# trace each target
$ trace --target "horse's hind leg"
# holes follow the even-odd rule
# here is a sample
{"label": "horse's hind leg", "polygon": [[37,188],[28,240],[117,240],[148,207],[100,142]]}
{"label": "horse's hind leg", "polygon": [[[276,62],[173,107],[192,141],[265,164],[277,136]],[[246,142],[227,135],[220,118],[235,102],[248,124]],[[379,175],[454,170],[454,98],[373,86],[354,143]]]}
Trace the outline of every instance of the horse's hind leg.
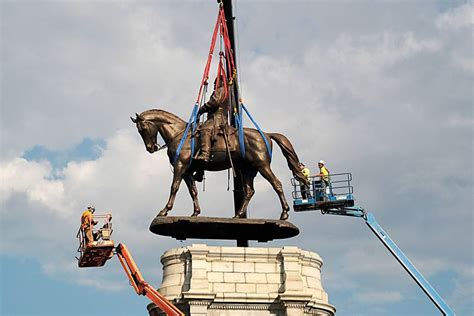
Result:
{"label": "horse's hind leg", "polygon": [[237,213],[234,217],[235,218],[241,218],[245,217],[249,203],[255,192],[254,187],[254,180],[256,173],[257,172],[243,172],[243,177],[242,177],[244,196],[241,207]]}
{"label": "horse's hind leg", "polygon": [[172,184],[171,186],[169,199],[166,205],[158,214],[158,216],[166,216],[168,213],[172,208],[173,207],[175,198],[181,182],[182,180],[184,169],[182,165],[182,163],[176,163],[174,170],[174,174]]}
{"label": "horse's hind leg", "polygon": [[183,179],[185,182],[188,188],[188,190],[192,198],[194,211],[192,215],[190,216],[198,216],[201,212],[198,200],[198,191],[196,186],[195,183],[194,177],[190,174],[185,174],[183,175]]}
{"label": "horse's hind leg", "polygon": [[259,170],[259,171],[266,180],[269,181],[273,188],[275,190],[279,197],[282,208],[282,214],[281,212],[280,220],[285,220],[287,219],[289,215],[288,216],[289,207],[285,197],[284,194],[282,185],[280,181],[274,174],[270,168],[269,164]]}

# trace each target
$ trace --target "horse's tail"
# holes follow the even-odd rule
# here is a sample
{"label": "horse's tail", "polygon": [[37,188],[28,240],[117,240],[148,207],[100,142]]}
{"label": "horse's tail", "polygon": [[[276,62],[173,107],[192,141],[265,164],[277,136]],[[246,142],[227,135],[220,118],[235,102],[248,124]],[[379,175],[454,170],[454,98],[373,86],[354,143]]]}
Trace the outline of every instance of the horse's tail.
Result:
{"label": "horse's tail", "polygon": [[299,165],[299,159],[291,143],[286,136],[278,133],[267,133],[270,137],[272,139],[278,144],[283,154],[287,161],[289,168],[292,172],[294,177],[301,182],[309,186],[309,180],[303,174]]}

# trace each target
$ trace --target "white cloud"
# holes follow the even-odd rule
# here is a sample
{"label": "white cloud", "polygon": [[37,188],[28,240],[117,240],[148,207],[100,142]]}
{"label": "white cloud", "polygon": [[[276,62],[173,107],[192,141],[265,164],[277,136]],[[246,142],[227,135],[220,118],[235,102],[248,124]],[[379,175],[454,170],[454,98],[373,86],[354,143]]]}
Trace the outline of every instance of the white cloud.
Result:
{"label": "white cloud", "polygon": [[[107,145],[102,151],[102,156],[93,161],[71,162],[59,172],[60,178],[53,177],[55,172],[47,162],[28,161],[22,158],[15,158],[0,166],[1,185],[2,239],[0,246],[0,253],[14,255],[27,255],[37,258],[46,273],[56,278],[70,279],[70,275],[77,275],[77,282],[81,284],[96,285],[105,289],[123,289],[122,282],[114,282],[122,267],[112,264],[113,272],[105,274],[98,271],[86,273],[77,268],[75,258],[77,246],[74,237],[79,227],[80,216],[85,207],[94,203],[98,213],[113,213],[114,239],[118,242],[126,242],[136,259],[144,262],[143,272],[159,277],[155,266],[158,254],[151,261],[148,257],[149,249],[156,248],[156,240],[161,239],[159,249],[165,250],[166,244],[170,247],[176,243],[172,240],[155,236],[148,231],[149,224],[154,217],[167,201],[172,175],[166,151],[151,155],[147,152],[135,128],[131,125],[129,129],[119,130],[106,141]],[[223,186],[227,174],[214,175],[207,173],[207,192],[200,192],[203,215],[212,216],[233,216],[232,191],[226,192]],[[180,189],[173,213],[177,215],[190,215],[192,211],[192,200],[183,181]],[[21,225],[31,229],[19,231],[17,219],[21,220]],[[36,246],[31,250],[31,240],[36,240]],[[215,197],[216,190],[221,191],[218,198]]]}
{"label": "white cloud", "polygon": [[[167,13],[169,4],[158,10],[146,4],[121,4],[110,6],[104,2],[84,4],[80,2],[58,3],[39,2],[18,4],[8,2],[2,5],[4,23],[9,26],[2,31],[2,41],[9,45],[2,45],[2,77],[9,79],[2,81],[2,120],[3,129],[2,142],[2,156],[11,158],[20,155],[24,149],[38,144],[63,149],[85,137],[102,138],[110,136],[119,128],[128,123],[126,118],[138,109],[144,110],[150,107],[155,107],[165,102],[174,108],[179,107],[184,111],[193,104],[198,85],[204,64],[194,50],[183,49],[187,42],[177,42],[173,36],[172,25],[179,22]],[[29,133],[14,133],[25,128]],[[109,20],[119,20],[120,23],[109,24]],[[177,67],[187,72],[175,72]],[[190,87],[183,91],[180,86]],[[32,10],[24,10],[26,5]],[[15,120],[5,119],[15,116]],[[67,130],[67,135],[60,131]]]}
{"label": "white cloud", "polygon": [[[4,203],[16,193],[25,193],[28,200],[32,203],[39,203],[53,211],[55,215],[64,216],[66,209],[67,202],[64,198],[64,187],[62,182],[54,178],[53,170],[48,162],[30,162],[22,158],[16,158],[8,162],[4,162],[0,163],[0,176],[2,183],[0,190],[0,203]],[[8,212],[10,210],[2,209],[3,212]]]}
{"label": "white cloud", "polygon": [[334,44],[328,50],[328,55],[338,67],[351,68],[370,70],[381,70],[420,53],[432,53],[438,51],[441,47],[441,43],[433,39],[418,39],[412,32],[402,33],[384,32],[382,33],[366,36],[362,36],[354,38],[348,34],[343,34],[335,40]]}
{"label": "white cloud", "polygon": [[435,23],[443,39],[449,48],[448,50],[453,64],[463,70],[471,73],[474,72],[474,65],[473,48],[474,36],[472,31],[474,24],[474,6],[472,2],[468,2],[463,5],[454,8],[441,15],[436,19]]}
{"label": "white cloud", "polygon": [[[95,161],[71,162],[62,170],[60,178],[53,178],[53,171],[48,163],[40,163],[19,158],[1,164],[2,190],[2,237],[1,253],[20,254],[31,248],[31,240],[37,240],[37,246],[29,251],[29,255],[37,257],[47,272],[57,270],[62,271],[73,263],[76,246],[73,240],[78,229],[80,215],[85,207],[91,204],[95,204],[99,212],[112,212],[119,236],[134,244],[139,244],[151,239],[143,237],[149,226],[136,227],[143,224],[142,217],[149,219],[154,216],[154,212],[145,206],[155,205],[164,200],[167,190],[160,188],[154,192],[148,188],[156,185],[155,179],[170,177],[170,173],[164,155],[157,156],[151,159],[131,130],[117,132],[107,143],[107,148],[101,157]],[[21,226],[32,228],[21,232],[21,238],[15,238],[18,234],[18,223],[11,225],[17,217],[21,219]],[[62,249],[51,253],[47,250],[52,248]]]}
{"label": "white cloud", "polygon": [[[472,232],[472,108],[472,5],[465,4],[441,14],[431,2],[365,3],[276,3],[270,16],[266,3],[238,3],[241,77],[245,103],[264,130],[283,133],[291,139],[302,160],[316,173],[315,161],[324,158],[332,171],[352,171],[358,203],[375,213],[378,220],[423,272],[432,279],[449,272],[458,278],[451,302],[468,310],[462,302],[472,285],[472,238],[466,238],[466,232]],[[114,213],[115,240],[126,242],[152,285],[161,282],[158,258],[162,251],[178,244],[173,240],[148,233],[148,224],[166,202],[172,175],[165,152],[148,155],[128,116],[149,108],[162,108],[187,118],[194,102],[209,43],[210,22],[215,19],[215,7],[186,1],[181,8],[174,3],[121,3],[114,6],[107,2],[35,3],[8,2],[2,5],[4,23],[2,53],[2,104],[0,186],[2,254],[36,257],[50,277],[98,286],[106,279],[112,283],[107,289],[120,289],[124,277],[116,262],[107,262],[107,272],[77,270],[73,257],[77,246],[74,238],[82,209],[92,203],[100,210]],[[341,314],[353,315],[347,306],[337,306],[348,292],[389,304],[405,301],[408,278],[400,278],[403,271],[359,219],[292,213],[290,219],[302,229],[299,237],[269,245],[291,244],[320,253],[324,260],[323,283]],[[71,162],[57,173],[47,162],[31,162],[19,157],[34,144],[60,150],[80,142],[85,137],[99,137],[108,143],[96,161]],[[227,172],[207,173],[206,192],[199,192],[204,215],[233,216],[232,191],[227,191]],[[256,193],[250,205],[250,216],[277,218],[281,207],[269,184],[259,176],[255,181]],[[275,147],[272,167],[290,196],[290,174],[279,150]],[[172,215],[191,214],[192,202],[183,183]],[[196,21],[192,27],[182,21]],[[18,230],[19,224],[32,229]]]}
{"label": "white cloud", "polygon": [[443,14],[437,18],[436,22],[436,26],[442,29],[446,29],[456,31],[464,28],[472,30],[473,25],[474,27],[474,7],[472,3],[468,2],[463,5],[454,8]]}

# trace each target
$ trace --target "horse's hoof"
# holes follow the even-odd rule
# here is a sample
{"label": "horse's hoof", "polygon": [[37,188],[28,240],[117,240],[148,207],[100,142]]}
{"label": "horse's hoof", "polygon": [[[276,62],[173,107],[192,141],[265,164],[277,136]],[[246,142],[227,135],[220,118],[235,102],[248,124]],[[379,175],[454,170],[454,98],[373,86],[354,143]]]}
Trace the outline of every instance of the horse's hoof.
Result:
{"label": "horse's hoof", "polygon": [[168,214],[168,210],[164,209],[165,210],[160,211],[157,216],[167,216]]}
{"label": "horse's hoof", "polygon": [[200,211],[194,211],[192,215],[190,216],[193,217],[198,217],[196,216],[200,215]]}
{"label": "horse's hoof", "polygon": [[284,212],[286,211],[282,212],[281,217],[280,215],[280,220],[287,220],[289,216],[288,213],[289,212]]}
{"label": "horse's hoof", "polygon": [[246,214],[246,212],[239,212],[232,218],[244,218]]}

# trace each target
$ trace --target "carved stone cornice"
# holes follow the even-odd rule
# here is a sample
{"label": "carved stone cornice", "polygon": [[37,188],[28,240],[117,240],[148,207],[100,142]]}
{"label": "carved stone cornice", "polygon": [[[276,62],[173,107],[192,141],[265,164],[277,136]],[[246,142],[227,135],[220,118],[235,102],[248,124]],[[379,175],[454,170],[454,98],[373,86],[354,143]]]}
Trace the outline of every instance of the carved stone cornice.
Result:
{"label": "carved stone cornice", "polygon": [[[321,278],[321,268],[323,261],[318,254],[295,247],[271,248],[249,248],[209,246],[202,244],[197,244],[189,246],[171,249],[165,252],[161,258],[163,265],[163,278],[162,285],[159,289],[160,293],[169,299],[174,300],[188,315],[217,315],[221,312],[229,311],[230,315],[243,315],[247,312],[255,311],[262,315],[286,314],[289,310],[299,315],[334,316],[335,308],[329,304],[327,294],[322,287]],[[158,310],[149,311],[151,316],[159,316]]]}

